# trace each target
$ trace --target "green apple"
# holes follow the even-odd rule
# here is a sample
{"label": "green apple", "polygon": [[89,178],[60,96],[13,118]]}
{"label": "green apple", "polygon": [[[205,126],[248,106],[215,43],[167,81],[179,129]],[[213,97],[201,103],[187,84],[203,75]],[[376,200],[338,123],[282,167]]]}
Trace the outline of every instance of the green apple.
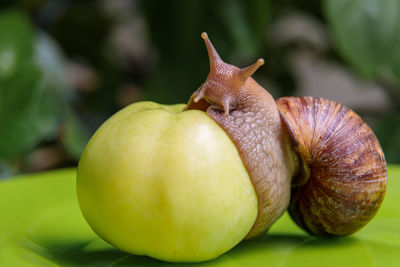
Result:
{"label": "green apple", "polygon": [[233,247],[245,237],[252,227],[257,215],[257,197],[250,179],[234,144],[222,129],[202,111],[194,110],[184,111],[184,105],[161,105],[151,102],[140,102],[129,106],[115,114],[100,127],[88,144],[79,163],[77,175],[77,190],[80,207],[85,218],[94,231],[105,240],[124,251],[138,255],[145,255],[166,261],[183,262],[197,262],[215,258]]}

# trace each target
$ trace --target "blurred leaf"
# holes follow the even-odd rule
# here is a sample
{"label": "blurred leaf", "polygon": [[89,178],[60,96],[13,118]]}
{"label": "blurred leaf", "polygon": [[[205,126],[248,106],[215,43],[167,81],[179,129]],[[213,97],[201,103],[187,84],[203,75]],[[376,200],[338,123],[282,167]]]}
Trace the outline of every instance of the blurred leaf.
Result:
{"label": "blurred leaf", "polygon": [[400,2],[396,0],[387,0],[383,1],[371,0],[325,0],[325,9],[328,20],[332,27],[334,39],[339,50],[343,57],[347,60],[363,75],[368,78],[377,78],[383,73],[389,73],[396,76],[399,83],[400,79]]}
{"label": "blurred leaf", "polygon": [[49,90],[40,69],[36,66],[32,59],[34,39],[31,26],[22,13],[18,13],[14,11],[0,13],[0,32],[8,33],[0,36],[0,56],[9,53],[14,53],[15,62],[11,70],[7,70],[7,75],[3,75],[2,80],[0,80],[0,158],[9,158],[14,157],[25,152],[45,138],[54,134],[58,123],[57,115],[60,105],[57,100],[56,94]]}
{"label": "blurred leaf", "polygon": [[0,158],[6,158],[15,156],[24,152],[32,147],[44,137],[52,134],[57,126],[57,121],[55,111],[58,107],[54,100],[52,95],[47,92],[43,84],[40,80],[40,73],[38,69],[31,65],[29,65],[16,74],[15,78],[5,85],[1,85],[0,90],[2,94],[1,100],[3,104],[0,113]]}
{"label": "blurred leaf", "polygon": [[90,137],[88,132],[79,120],[72,112],[68,112],[65,122],[64,126],[63,139],[62,141],[68,154],[72,156],[72,157],[78,161],[85,147],[88,142]]}
{"label": "blurred leaf", "polygon": [[20,66],[24,64],[26,60],[30,58],[32,53],[32,30],[26,17],[17,11],[12,10],[10,11],[6,11],[0,12],[0,27],[1,31],[0,38],[0,81],[4,80],[10,77]]}

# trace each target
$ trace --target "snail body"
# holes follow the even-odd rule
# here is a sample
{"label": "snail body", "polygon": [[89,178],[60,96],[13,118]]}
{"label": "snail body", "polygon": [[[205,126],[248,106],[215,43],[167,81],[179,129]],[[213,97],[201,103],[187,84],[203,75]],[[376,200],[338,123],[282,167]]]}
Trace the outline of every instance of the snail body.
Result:
{"label": "snail body", "polygon": [[204,32],[201,37],[205,40],[210,60],[210,72],[205,83],[193,94],[188,103],[187,109],[197,109],[205,111],[212,119],[222,127],[235,144],[246,167],[258,197],[258,215],[255,223],[247,238],[255,237],[264,233],[284,212],[289,206],[289,214],[298,225],[311,234],[319,236],[338,236],[351,234],[363,227],[376,213],[383,199],[386,190],[387,172],[385,159],[378,141],[372,131],[360,117],[349,109],[338,103],[321,98],[305,97],[301,98],[289,97],[278,99],[276,103],[268,92],[250,77],[263,63],[262,58],[243,70],[222,61],[208,38]]}
{"label": "snail body", "polygon": [[289,202],[291,178],[295,170],[295,166],[290,149],[288,136],[285,129],[282,125],[281,119],[275,102],[272,96],[250,77],[264,61],[260,58],[255,64],[243,69],[238,68],[222,61],[205,33],[201,35],[206,43],[210,59],[210,73],[205,83],[194,93],[189,101],[187,109],[200,109],[204,111],[225,130],[236,146],[250,177],[258,197],[258,215],[253,227],[247,237],[249,238],[258,236],[264,233],[285,211]]}

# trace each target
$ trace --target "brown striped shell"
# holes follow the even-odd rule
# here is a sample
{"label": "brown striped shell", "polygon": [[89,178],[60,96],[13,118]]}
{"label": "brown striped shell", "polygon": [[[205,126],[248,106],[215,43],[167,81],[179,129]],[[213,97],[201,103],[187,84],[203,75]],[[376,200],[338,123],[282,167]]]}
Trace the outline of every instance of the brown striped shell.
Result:
{"label": "brown striped shell", "polygon": [[387,170],[384,155],[377,139],[372,131],[362,119],[351,110],[336,102],[321,98],[307,97],[285,97],[277,100],[276,102],[282,118],[292,136],[294,148],[304,165],[300,176],[295,179],[297,185],[292,186],[290,205],[288,210],[290,215],[297,224],[312,235],[329,237],[334,236],[340,236],[352,234],[367,224],[376,213],[385,195],[387,180]]}

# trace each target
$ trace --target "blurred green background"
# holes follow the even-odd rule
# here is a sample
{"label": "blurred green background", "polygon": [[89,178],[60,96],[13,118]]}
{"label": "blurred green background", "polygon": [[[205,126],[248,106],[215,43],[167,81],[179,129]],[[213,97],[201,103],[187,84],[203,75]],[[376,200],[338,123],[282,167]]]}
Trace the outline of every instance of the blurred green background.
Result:
{"label": "blurred green background", "polygon": [[309,95],[325,97],[343,103],[356,111],[373,128],[383,147],[388,163],[400,163],[400,2],[396,0],[318,0],[300,1],[293,0],[269,1],[254,0],[190,1],[141,1],[135,0],[67,1],[25,0],[13,1],[1,0],[0,5],[0,177],[9,177],[19,173],[33,172],[76,165],[84,146],[94,132],[109,116],[130,103],[143,100],[151,100],[166,104],[185,102],[205,79],[209,70],[207,53],[199,33],[206,31],[224,60],[241,67],[251,64],[260,56],[267,62],[253,77],[275,97],[287,95]]}

